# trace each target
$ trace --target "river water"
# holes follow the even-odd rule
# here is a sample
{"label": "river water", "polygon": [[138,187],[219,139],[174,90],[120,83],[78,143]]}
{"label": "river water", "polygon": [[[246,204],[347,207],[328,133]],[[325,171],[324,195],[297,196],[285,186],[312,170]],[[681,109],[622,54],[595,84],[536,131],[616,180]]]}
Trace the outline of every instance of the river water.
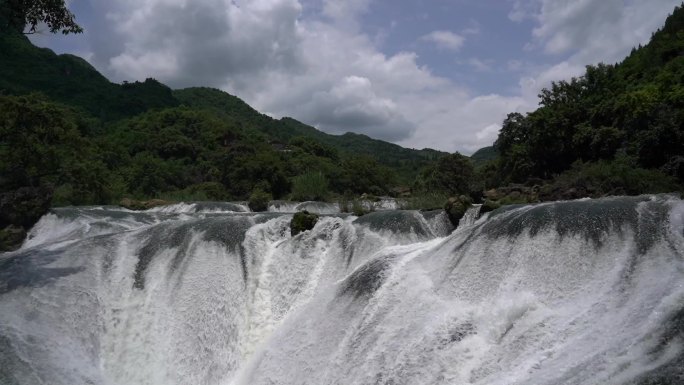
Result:
{"label": "river water", "polygon": [[[394,210],[377,211],[358,218],[323,204],[273,204],[269,213],[252,213],[241,203],[191,203],[138,212],[112,207],[57,208],[40,220],[20,250],[0,255],[0,384],[108,385],[241,384],[492,384],[511,385],[606,384],[684,384],[684,202],[672,196],[643,196],[508,206],[478,218],[475,211],[454,230],[443,213]],[[323,214],[313,230],[291,237],[289,227],[292,210],[304,208]]]}

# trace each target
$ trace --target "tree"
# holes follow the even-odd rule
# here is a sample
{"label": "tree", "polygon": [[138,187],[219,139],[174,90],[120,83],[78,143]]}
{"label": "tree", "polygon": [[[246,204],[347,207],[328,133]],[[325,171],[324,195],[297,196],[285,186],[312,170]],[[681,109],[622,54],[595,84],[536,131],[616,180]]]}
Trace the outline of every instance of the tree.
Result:
{"label": "tree", "polygon": [[37,32],[37,29],[40,24],[45,24],[51,33],[62,32],[63,34],[76,33],[80,33],[84,30],[75,21],[75,16],[66,7],[64,0],[3,0],[0,4],[0,20],[3,28],[13,29],[25,34],[32,34]]}
{"label": "tree", "polygon": [[466,194],[470,193],[471,187],[474,181],[474,168],[470,159],[456,152],[441,158],[435,163],[424,169],[416,182],[416,187],[420,190],[434,192],[443,192],[451,195]]}

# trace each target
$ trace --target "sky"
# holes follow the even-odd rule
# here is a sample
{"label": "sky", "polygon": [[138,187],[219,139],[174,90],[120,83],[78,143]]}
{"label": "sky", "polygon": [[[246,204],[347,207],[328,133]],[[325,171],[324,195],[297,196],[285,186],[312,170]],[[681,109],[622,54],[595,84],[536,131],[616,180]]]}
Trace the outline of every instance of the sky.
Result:
{"label": "sky", "polygon": [[258,110],[276,118],[290,116],[331,134],[354,132],[417,149],[430,148],[467,155],[493,143],[507,113],[532,111],[538,106],[538,91],[554,82],[581,75],[588,64],[620,62],[636,45],[645,44],[681,0],[120,0],[72,0],[66,2],[85,31],[82,35],[55,35],[45,32],[30,36],[35,45],[81,56],[114,82],[142,80],[152,77],[174,88],[197,86],[216,87],[239,97]]}

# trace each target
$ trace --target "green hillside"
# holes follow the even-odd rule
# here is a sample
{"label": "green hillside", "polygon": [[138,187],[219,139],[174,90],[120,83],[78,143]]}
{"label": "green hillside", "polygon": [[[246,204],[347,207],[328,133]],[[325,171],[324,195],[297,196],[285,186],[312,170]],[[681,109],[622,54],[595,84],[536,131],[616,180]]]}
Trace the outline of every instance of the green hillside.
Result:
{"label": "green hillside", "polygon": [[493,161],[498,158],[498,152],[494,146],[488,146],[480,149],[475,152],[470,157],[474,164],[478,166],[486,164],[488,162]]}
{"label": "green hillside", "polygon": [[24,35],[13,33],[0,34],[0,70],[0,93],[7,95],[20,95],[38,91],[57,102],[81,109],[104,125],[113,122],[138,115],[146,111],[183,105],[190,107],[210,110],[219,116],[237,121],[245,130],[254,129],[266,135],[268,142],[287,144],[293,139],[300,136],[312,139],[336,149],[344,156],[367,155],[384,165],[395,169],[399,183],[407,185],[412,183],[420,169],[435,159],[446,154],[438,151],[407,149],[397,145],[356,134],[330,135],[290,118],[276,120],[260,113],[238,98],[222,91],[209,88],[191,88],[173,91],[152,78],[141,82],[125,82],[121,85],[110,82],[83,59],[73,55],[57,55],[49,49],[36,48]]}
{"label": "green hillside", "polygon": [[210,88],[187,88],[180,90],[176,90],[172,93],[183,105],[199,108],[208,108],[224,116],[236,119],[246,126],[252,127],[267,135],[271,140],[286,144],[295,138],[302,137],[313,139],[338,151],[344,156],[355,156],[359,155],[370,156],[382,164],[396,170],[400,182],[407,185],[411,184],[420,170],[424,167],[448,153],[429,149],[420,150],[408,149],[395,144],[371,138],[361,134],[348,133],[341,135],[331,135],[291,118],[286,117],[279,120],[274,119],[258,112],[240,99],[222,91]]}
{"label": "green hillside", "polygon": [[33,92],[41,92],[55,101],[81,108],[94,117],[106,122],[136,115],[149,109],[177,106],[178,102],[173,96],[169,88],[150,78],[143,82],[125,83],[121,85],[110,82],[83,59],[73,55],[56,55],[52,50],[34,47],[27,38],[19,33],[0,33],[0,70],[0,93],[18,95]]}
{"label": "green hillside", "polygon": [[[124,197],[150,198],[161,197],[223,199],[245,199],[256,190],[278,198],[308,198],[307,191],[317,191],[315,198],[365,193],[386,194],[401,186],[443,194],[471,193],[477,200],[481,190],[516,183],[576,189],[578,195],[628,194],[678,190],[684,178],[684,11],[678,7],[648,45],[634,49],[622,64],[589,66],[584,77],[554,83],[550,89],[542,90],[540,108],[528,114],[509,114],[494,147],[480,149],[469,161],[437,151],[408,149],[359,134],[330,135],[291,118],[275,119],[260,113],[235,96],[211,88],[191,88],[174,91],[153,79],[118,85],[110,82],[84,61],[72,55],[55,55],[52,51],[35,47],[21,34],[6,32],[0,35],[0,126],[3,136],[0,145],[0,191],[13,191],[24,186],[52,186],[56,204],[109,203]],[[470,180],[457,183],[459,191],[452,191],[453,181],[465,175]]]}
{"label": "green hillside", "polygon": [[537,180],[551,180],[581,190],[590,195],[603,194],[634,194],[646,192],[671,191],[684,181],[684,9],[677,7],[661,29],[654,33],[647,46],[635,48],[623,62],[613,65],[587,66],[585,75],[568,81],[556,82],[541,92],[540,108],[526,115],[514,113],[508,115],[495,145],[501,156],[498,166],[496,184],[505,184],[511,182],[526,183]]}
{"label": "green hillside", "polygon": [[[47,186],[54,191],[54,204],[80,204],[113,203],[124,197],[186,199],[246,199],[255,191],[267,193],[273,198],[326,199],[333,195],[372,193],[388,194],[395,186],[411,186],[421,170],[445,154],[437,151],[406,149],[396,145],[357,134],[330,135],[290,118],[277,120],[258,112],[238,98],[216,89],[192,88],[174,91],[153,79],[138,82],[119,84],[111,83],[84,60],[72,55],[57,55],[49,49],[36,48],[24,35],[5,30],[0,36],[0,127],[3,136],[0,145],[0,194],[29,186]],[[307,195],[307,189],[320,193]]]}

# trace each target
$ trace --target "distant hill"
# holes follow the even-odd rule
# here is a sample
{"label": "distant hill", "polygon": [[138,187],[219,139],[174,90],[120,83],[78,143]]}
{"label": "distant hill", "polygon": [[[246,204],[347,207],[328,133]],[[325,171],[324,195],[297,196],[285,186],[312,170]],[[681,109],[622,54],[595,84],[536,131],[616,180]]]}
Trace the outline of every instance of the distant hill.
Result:
{"label": "distant hill", "polygon": [[364,155],[372,157],[382,164],[396,170],[401,178],[403,183],[410,184],[421,168],[448,154],[440,151],[429,149],[418,150],[405,148],[395,144],[371,138],[363,134],[348,133],[341,135],[331,135],[291,118],[287,117],[277,120],[260,113],[239,98],[217,89],[201,87],[195,87],[172,91],[173,95],[184,105],[201,108],[207,108],[252,126],[276,141],[287,143],[297,137],[307,137],[334,148],[344,154],[350,156]]}
{"label": "distant hill", "polygon": [[470,156],[476,166],[482,165],[488,162],[497,158],[498,156],[498,152],[494,146],[487,146],[489,147],[484,147],[478,150]]}
{"label": "distant hill", "polygon": [[274,198],[324,199],[328,196],[352,196],[367,193],[378,195],[388,194],[397,187],[412,186],[421,172],[447,153],[437,151],[409,149],[360,134],[331,135],[291,118],[274,119],[257,111],[236,96],[211,88],[191,88],[174,90],[153,79],[137,82],[112,83],[83,59],[72,55],[58,55],[48,49],[35,47],[24,35],[9,31],[0,32],[0,161],[0,193],[17,191],[28,186],[54,186],[54,205],[116,203],[123,197],[184,199],[246,199],[253,193],[268,193]]}
{"label": "distant hill", "polygon": [[150,109],[177,106],[179,103],[173,96],[170,88],[152,79],[148,79],[143,82],[125,83],[121,85],[110,82],[82,58],[70,54],[57,55],[50,49],[34,47],[24,35],[12,33],[0,33],[0,93],[18,95],[33,92],[41,92],[56,101],[83,109],[93,116],[104,121],[111,121],[133,116]]}
{"label": "distant hill", "polygon": [[132,117],[149,110],[173,107],[184,105],[195,108],[208,109],[239,122],[245,129],[253,128],[267,135],[270,141],[286,144],[295,137],[306,137],[332,147],[348,156],[366,155],[376,159],[380,163],[396,170],[401,183],[410,185],[420,169],[446,153],[428,149],[422,150],[408,149],[397,145],[358,134],[330,135],[291,118],[275,119],[260,113],[237,97],[216,89],[208,88],[189,88],[175,91],[153,79],[120,84],[112,83],[82,58],[68,54],[58,55],[49,49],[35,47],[25,36],[17,34],[0,34],[0,94],[19,95],[34,92],[41,92],[55,101],[79,108],[105,123]]}

